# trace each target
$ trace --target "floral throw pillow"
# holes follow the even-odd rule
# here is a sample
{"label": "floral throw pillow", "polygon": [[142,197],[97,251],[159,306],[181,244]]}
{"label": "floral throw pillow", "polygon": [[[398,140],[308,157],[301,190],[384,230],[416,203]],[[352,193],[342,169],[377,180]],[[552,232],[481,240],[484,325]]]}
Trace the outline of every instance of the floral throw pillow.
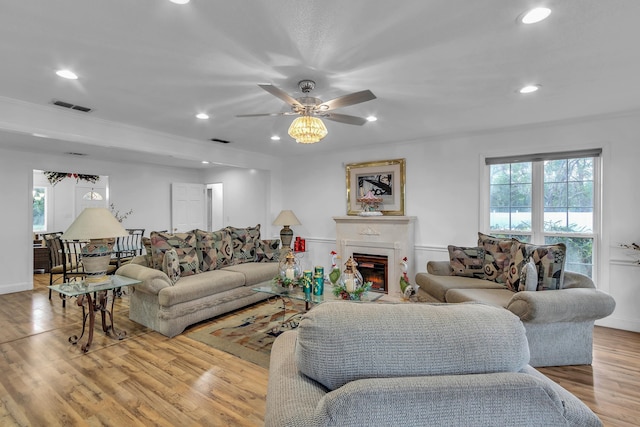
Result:
{"label": "floral throw pillow", "polygon": [[511,238],[500,238],[488,235],[482,233],[478,233],[478,246],[483,248],[485,252],[483,267],[485,279],[506,285],[511,253],[511,249],[513,242]]}
{"label": "floral throw pillow", "polygon": [[485,252],[482,247],[461,247],[450,245],[449,244],[448,249],[450,261],[450,265],[452,269],[452,275],[458,276],[469,277],[484,279],[485,275],[483,265],[484,264]]}
{"label": "floral throw pillow", "polygon": [[180,277],[180,265],[177,253],[175,249],[168,249],[164,254],[163,259],[162,270],[168,276],[170,280],[172,285],[178,281]]}
{"label": "floral throw pillow", "polygon": [[189,276],[200,272],[199,265],[199,259],[197,253],[196,246],[197,242],[195,233],[191,232],[187,233],[178,233],[172,234],[161,232],[151,232],[150,236],[153,253],[152,257],[153,259],[154,268],[158,269],[162,269],[164,253],[170,249],[175,249],[180,263],[181,276]]}
{"label": "floral throw pillow", "polygon": [[256,248],[256,262],[270,262],[279,261],[280,247],[280,239],[275,239],[271,240],[258,240]]}

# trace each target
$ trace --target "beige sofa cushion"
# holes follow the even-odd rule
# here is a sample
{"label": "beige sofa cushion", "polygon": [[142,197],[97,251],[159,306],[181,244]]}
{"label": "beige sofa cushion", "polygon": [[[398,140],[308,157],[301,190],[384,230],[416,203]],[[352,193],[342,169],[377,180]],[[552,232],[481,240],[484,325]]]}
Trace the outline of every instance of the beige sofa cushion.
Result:
{"label": "beige sofa cushion", "polygon": [[455,276],[441,276],[425,273],[418,273],[415,278],[416,284],[420,286],[419,290],[422,290],[436,299],[440,302],[447,302],[445,296],[450,289],[505,289],[503,285],[492,281],[467,277]]}
{"label": "beige sofa cushion", "polygon": [[515,294],[514,292],[507,289],[479,289],[451,289],[446,292],[445,298],[447,303],[477,302],[506,308]]}
{"label": "beige sofa cushion", "polygon": [[226,271],[223,269],[199,273],[195,275],[180,278],[174,285],[161,289],[158,293],[158,301],[160,306],[171,306],[180,303],[194,300],[236,288],[244,286],[245,282],[245,276],[240,273],[232,271]]}
{"label": "beige sofa cushion", "polygon": [[252,262],[225,267],[221,270],[224,271],[236,272],[245,276],[245,284],[252,286],[258,285],[262,282],[271,281],[278,273],[278,262]]}

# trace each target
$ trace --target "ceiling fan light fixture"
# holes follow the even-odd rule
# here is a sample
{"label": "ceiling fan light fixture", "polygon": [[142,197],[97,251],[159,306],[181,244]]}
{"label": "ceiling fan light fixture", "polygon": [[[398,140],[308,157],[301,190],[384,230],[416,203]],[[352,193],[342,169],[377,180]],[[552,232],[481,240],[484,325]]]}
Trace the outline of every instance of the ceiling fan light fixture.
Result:
{"label": "ceiling fan light fixture", "polygon": [[306,116],[307,115],[296,118],[289,127],[288,134],[295,139],[297,143],[309,144],[318,142],[324,138],[328,133],[327,129],[322,120],[316,117]]}

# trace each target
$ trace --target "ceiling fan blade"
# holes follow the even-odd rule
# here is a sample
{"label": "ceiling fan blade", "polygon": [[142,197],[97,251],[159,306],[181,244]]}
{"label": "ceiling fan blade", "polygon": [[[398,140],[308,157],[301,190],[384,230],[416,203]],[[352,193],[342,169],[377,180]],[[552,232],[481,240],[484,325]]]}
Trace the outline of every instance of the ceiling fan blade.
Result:
{"label": "ceiling fan blade", "polygon": [[285,92],[275,86],[268,84],[259,84],[258,86],[275,96],[279,98],[288,104],[294,107],[302,105],[298,101]]}
{"label": "ceiling fan blade", "polygon": [[275,116],[288,115],[288,113],[282,112],[280,113],[266,113],[252,114],[248,114],[236,115],[236,117],[254,117],[271,116]]}
{"label": "ceiling fan blade", "polygon": [[349,115],[341,114],[330,113],[321,116],[329,120],[347,124],[356,125],[361,125],[366,124],[367,120],[363,118]]}
{"label": "ceiling fan blade", "polygon": [[362,91],[353,93],[336,98],[323,103],[318,106],[319,109],[325,111],[348,106],[376,99],[376,96],[369,90],[364,90]]}

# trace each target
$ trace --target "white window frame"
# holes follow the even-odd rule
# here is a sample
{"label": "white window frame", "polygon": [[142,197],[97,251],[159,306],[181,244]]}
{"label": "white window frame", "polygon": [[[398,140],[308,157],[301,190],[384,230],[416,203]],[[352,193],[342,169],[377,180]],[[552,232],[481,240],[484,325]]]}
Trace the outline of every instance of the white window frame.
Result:
{"label": "white window frame", "polygon": [[[551,233],[543,231],[544,205],[544,175],[543,171],[544,160],[535,158],[543,155],[528,154],[516,155],[505,157],[503,163],[532,162],[532,205],[531,232],[518,232],[513,234],[530,235],[532,244],[544,244],[545,236],[552,236],[585,237],[593,239],[592,262],[592,279],[598,284],[601,272],[599,266],[603,255],[601,250],[603,238],[602,221],[602,193],[603,189],[602,172],[603,154],[594,155],[594,169],[593,173],[594,195],[593,218],[592,233]],[[485,160],[497,157],[495,156],[485,155],[481,157],[480,203],[479,228],[485,234],[497,233],[490,229],[490,165]],[[566,159],[579,157],[580,150],[556,153],[556,159]],[[520,161],[518,157],[524,157]]]}

